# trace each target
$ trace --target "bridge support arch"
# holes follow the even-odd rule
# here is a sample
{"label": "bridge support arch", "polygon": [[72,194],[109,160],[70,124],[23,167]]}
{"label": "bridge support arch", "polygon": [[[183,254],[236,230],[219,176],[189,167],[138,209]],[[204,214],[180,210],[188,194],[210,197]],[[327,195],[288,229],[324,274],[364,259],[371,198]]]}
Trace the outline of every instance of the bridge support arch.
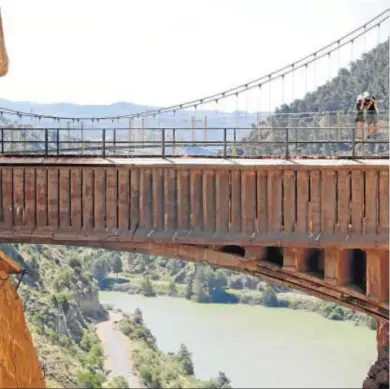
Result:
{"label": "bridge support arch", "polygon": [[[344,281],[349,279],[345,274],[345,259],[348,253],[345,249],[334,251],[331,258],[325,250],[324,257],[325,278],[309,273],[307,265],[308,250],[301,248],[278,248],[283,257],[283,267],[278,263],[274,263],[267,258],[267,247],[260,248],[249,246],[245,248],[246,256],[223,252],[222,247],[178,244],[174,243],[126,242],[118,240],[88,240],[68,239],[55,242],[51,242],[46,239],[35,238],[31,243],[40,244],[55,244],[101,248],[111,250],[132,252],[178,259],[186,261],[201,263],[244,273],[260,278],[268,282],[288,287],[317,297],[367,314],[387,322],[389,317],[388,306],[384,291],[388,289],[388,279],[380,271],[381,267],[372,265],[374,272],[367,278],[369,285],[366,289],[371,291],[371,295],[365,295],[351,288]],[[378,251],[374,250],[369,252],[368,258],[377,258],[373,261],[377,266],[378,258],[382,258],[382,265],[389,251]],[[23,239],[17,243],[29,243],[29,239]],[[330,257],[330,264],[326,263]],[[380,285],[380,292],[377,285]]]}

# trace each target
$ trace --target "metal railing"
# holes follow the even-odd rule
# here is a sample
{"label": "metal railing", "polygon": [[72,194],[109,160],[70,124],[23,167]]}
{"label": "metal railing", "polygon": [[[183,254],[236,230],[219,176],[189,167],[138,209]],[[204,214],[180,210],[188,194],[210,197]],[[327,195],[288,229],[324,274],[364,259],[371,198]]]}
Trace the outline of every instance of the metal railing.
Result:
{"label": "metal railing", "polygon": [[207,139],[197,140],[203,136],[203,129],[179,128],[148,128],[148,130],[137,128],[112,128],[94,129],[84,128],[78,131],[76,136],[67,129],[61,128],[6,128],[0,128],[0,154],[6,156],[35,156],[88,157],[172,157],[189,156],[193,157],[250,158],[292,158],[296,157],[317,158],[389,158],[389,127],[380,129],[376,138],[369,139],[366,134],[359,138],[355,128],[347,127],[294,127],[208,128]]}

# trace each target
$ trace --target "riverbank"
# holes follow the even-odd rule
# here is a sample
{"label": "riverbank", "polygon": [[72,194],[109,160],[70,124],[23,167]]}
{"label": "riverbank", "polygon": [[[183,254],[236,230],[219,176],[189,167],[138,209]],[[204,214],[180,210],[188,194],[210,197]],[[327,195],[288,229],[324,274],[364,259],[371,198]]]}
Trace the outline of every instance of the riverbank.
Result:
{"label": "riverbank", "polygon": [[246,387],[250,388],[269,387],[337,388],[360,387],[370,367],[376,360],[376,333],[347,321],[325,320],[322,316],[303,311],[281,308],[276,309],[242,304],[199,304],[185,299],[160,296],[154,298],[115,292],[99,292],[101,304],[113,306],[131,315],[138,307],[142,312],[144,323],[154,336],[159,350],[165,354],[176,353],[184,343],[191,353],[196,377],[202,380],[209,380],[221,370],[230,378],[232,387]]}
{"label": "riverbank", "polygon": [[[298,292],[278,292],[268,287],[267,284],[260,281],[256,289],[243,288],[239,289],[229,288],[223,289],[223,293],[220,293],[216,302],[211,299],[206,301],[196,298],[190,297],[191,300],[200,303],[239,304],[264,306],[278,308],[287,308],[291,309],[317,313],[330,320],[343,321],[351,321],[360,326],[366,326],[372,330],[376,329],[376,321],[364,314],[338,305],[333,303],[327,302],[313,296],[306,295]],[[154,280],[139,274],[121,273],[115,276],[112,274],[107,277],[104,290],[127,293],[133,295],[141,295],[149,297],[166,296],[180,298],[188,298],[188,292],[187,285],[169,280]],[[219,297],[223,294],[223,298]]]}
{"label": "riverbank", "polygon": [[115,311],[108,305],[110,319],[97,325],[97,333],[105,351],[106,357],[106,367],[112,375],[123,377],[129,382],[129,388],[177,387],[184,388],[230,388],[230,382],[224,373],[219,372],[217,377],[206,381],[198,380],[194,374],[194,367],[190,353],[184,344],[181,344],[178,353],[165,353],[159,350],[155,338],[143,321],[142,313],[138,308],[130,315]]}
{"label": "riverbank", "polygon": [[123,314],[109,310],[109,319],[101,322],[96,325],[96,332],[104,350],[105,356],[104,368],[111,373],[109,373],[109,378],[118,377],[124,377],[129,384],[130,388],[143,388],[135,369],[132,354],[132,346],[131,342],[117,327],[117,323],[123,318]]}

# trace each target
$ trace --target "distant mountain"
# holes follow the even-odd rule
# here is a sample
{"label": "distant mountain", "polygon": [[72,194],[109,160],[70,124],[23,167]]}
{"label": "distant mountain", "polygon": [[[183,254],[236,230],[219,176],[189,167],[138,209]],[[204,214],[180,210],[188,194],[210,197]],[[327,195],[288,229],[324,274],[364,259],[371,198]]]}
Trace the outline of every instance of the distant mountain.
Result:
{"label": "distant mountain", "polygon": [[[259,120],[259,113],[234,112],[230,113],[222,112],[217,110],[203,111],[198,110],[195,117],[194,112],[180,111],[175,114],[171,113],[158,116],[145,118],[143,128],[148,129],[148,139],[161,139],[161,128],[177,128],[175,135],[177,140],[188,141],[192,140],[192,126],[194,117],[195,134],[196,140],[203,140],[206,132],[208,141],[223,140],[223,131],[220,127],[244,129],[237,132],[236,138],[240,139],[248,135],[252,124]],[[159,109],[158,107],[133,104],[131,103],[120,102],[109,105],[80,105],[67,103],[41,104],[30,102],[19,102],[0,99],[0,107],[31,113],[46,115],[52,115],[68,117],[98,117],[132,114],[149,110]],[[97,122],[84,122],[84,139],[94,139],[101,138],[103,128],[110,130],[114,128],[122,128],[115,134],[118,140],[128,138],[129,119],[118,120],[101,120]],[[25,116],[21,120],[16,116],[4,114],[3,122],[10,124],[37,127],[38,125],[43,128],[56,128],[60,126],[65,129],[69,126],[73,133],[81,128],[81,124],[76,121],[67,123],[63,121],[59,122],[44,118],[39,121]],[[137,119],[133,122],[132,127],[142,129],[142,119]],[[107,138],[113,137],[112,131],[106,131]],[[207,117],[207,131],[204,131],[206,115]],[[267,115],[265,113],[260,116],[265,119]]]}
{"label": "distant mountain", "polygon": [[108,105],[81,105],[69,103],[64,103],[42,104],[33,102],[17,101],[11,101],[4,99],[0,99],[0,106],[5,108],[39,114],[62,116],[78,117],[89,116],[110,116],[131,114],[157,108],[158,107],[140,105],[129,103],[119,102]]}

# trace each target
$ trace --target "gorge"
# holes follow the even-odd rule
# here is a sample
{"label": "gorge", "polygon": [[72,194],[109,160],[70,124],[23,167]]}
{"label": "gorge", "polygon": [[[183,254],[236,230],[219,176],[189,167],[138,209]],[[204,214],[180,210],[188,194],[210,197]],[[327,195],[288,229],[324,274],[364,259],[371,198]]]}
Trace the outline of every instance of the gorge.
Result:
{"label": "gorge", "polygon": [[[11,262],[7,259],[1,263],[15,263],[13,268],[3,268],[10,272],[19,272],[21,268],[17,261],[30,269],[30,275],[26,275],[18,290],[24,301],[25,308],[29,312],[39,307],[29,308],[33,302],[36,288],[43,288],[32,284],[48,283],[62,292],[56,298],[64,309],[69,304],[75,308],[68,308],[65,322],[72,338],[86,349],[84,331],[80,311],[92,323],[108,318],[99,303],[114,305],[129,313],[140,307],[143,312],[146,324],[157,338],[158,345],[166,352],[177,350],[180,341],[184,342],[193,354],[195,370],[198,377],[206,380],[216,375],[216,365],[204,363],[206,355],[213,356],[213,360],[222,361],[218,365],[232,380],[233,388],[245,385],[249,387],[270,386],[270,380],[282,366],[287,366],[290,355],[299,353],[301,359],[312,360],[312,375],[296,377],[295,386],[310,386],[326,382],[329,387],[353,386],[362,381],[369,366],[375,359],[375,332],[361,327],[354,327],[353,323],[327,320],[315,313],[293,311],[283,308],[252,307],[243,305],[195,304],[182,299],[163,297],[150,298],[134,296],[127,294],[109,294],[114,292],[100,292],[100,303],[96,289],[82,288],[77,290],[77,307],[72,304],[70,295],[65,299],[67,287],[89,277],[85,272],[93,262],[107,255],[116,263],[116,254],[112,252],[97,252],[68,247],[29,245],[7,245],[4,249],[16,259]],[[30,327],[41,359],[33,364],[34,356],[29,355],[28,369],[32,369],[34,380],[22,383],[27,387],[45,387],[40,367],[43,358],[46,377],[49,381],[49,387],[59,387],[53,382],[58,378],[68,387],[79,387],[77,382],[65,381],[54,368],[53,362],[44,351],[47,346],[42,344],[42,337],[46,335],[36,333],[41,318],[28,315],[32,320]],[[258,381],[255,376],[257,348],[269,356],[267,372],[276,369],[275,373],[259,375],[266,380]],[[152,264],[163,264],[159,258],[151,258],[145,270],[152,277],[155,271],[165,275],[163,267],[157,267],[152,271]],[[236,355],[246,355],[248,369],[246,373],[236,371]],[[335,381],[328,381],[322,365],[334,368]],[[378,345],[386,341],[386,325],[378,329]],[[324,358],[316,370],[313,358],[305,348]],[[338,347],[348,350],[349,354],[340,354],[340,361],[334,364],[334,356]],[[123,268],[128,266],[128,253],[119,253]],[[365,381],[365,387],[377,387],[373,383],[375,376]],[[42,305],[39,310],[50,317],[53,313]],[[179,272],[188,269],[178,262],[176,266]],[[285,350],[286,363],[280,358],[279,351]],[[66,340],[54,338],[49,343],[58,344]],[[131,262],[135,266],[140,266],[140,260],[135,257]],[[248,351],[255,340],[253,336],[258,339],[253,351]],[[222,353],[226,346],[231,349],[231,354]],[[351,371],[347,366],[343,360],[351,360]],[[45,323],[46,333],[50,333],[50,323]],[[356,337],[365,341],[361,343],[354,341]],[[66,334],[66,328],[59,328],[61,333]],[[34,280],[33,276],[40,272],[41,276]],[[371,371],[377,376],[383,374],[378,371]],[[22,369],[23,363],[21,359],[17,365]],[[94,370],[98,375],[99,368],[95,364]],[[31,340],[25,340],[34,350]],[[247,285],[252,281],[241,278]],[[167,338],[170,333],[176,340]],[[336,370],[343,363],[343,370]],[[36,261],[39,257],[42,269]],[[277,333],[283,337],[277,339]],[[8,323],[4,328],[11,328]],[[223,340],[226,335],[230,340]],[[279,381],[280,388],[284,381]],[[281,292],[279,299],[285,295]],[[294,377],[293,370],[289,376]],[[358,362],[357,356],[363,359]],[[304,340],[306,335],[310,341]],[[347,377],[341,375],[346,372]]]}

